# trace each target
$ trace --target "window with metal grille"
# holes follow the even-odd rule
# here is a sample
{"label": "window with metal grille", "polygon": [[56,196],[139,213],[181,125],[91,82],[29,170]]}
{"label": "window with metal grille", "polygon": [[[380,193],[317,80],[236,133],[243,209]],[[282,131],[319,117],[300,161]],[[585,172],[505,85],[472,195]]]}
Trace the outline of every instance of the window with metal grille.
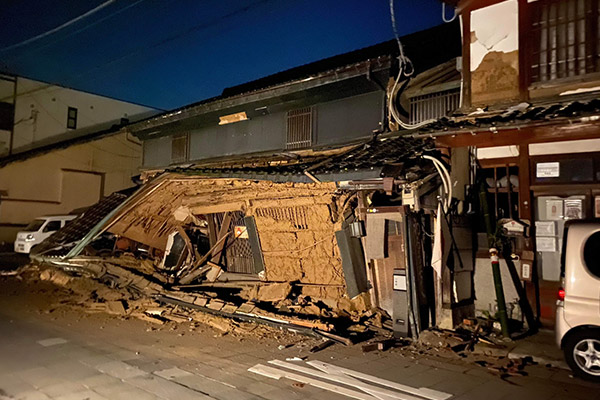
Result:
{"label": "window with metal grille", "polygon": [[600,71],[599,54],[599,0],[539,0],[529,4],[529,10],[531,31],[530,40],[530,77],[531,83],[548,81],[556,79],[572,77]]}
{"label": "window with metal grille", "polygon": [[410,113],[409,120],[411,124],[418,123],[431,119],[437,119],[448,115],[460,107],[460,88],[450,90],[417,96],[410,98]]}
{"label": "window with metal grille", "polygon": [[313,113],[312,106],[290,111],[287,114],[287,126],[286,149],[298,149],[310,147],[312,143],[312,127],[313,123],[312,119]]}
{"label": "window with metal grille", "polygon": [[171,162],[175,163],[182,162],[187,160],[187,156],[188,138],[187,133],[182,135],[176,135],[172,137],[171,144],[172,148],[171,149]]}

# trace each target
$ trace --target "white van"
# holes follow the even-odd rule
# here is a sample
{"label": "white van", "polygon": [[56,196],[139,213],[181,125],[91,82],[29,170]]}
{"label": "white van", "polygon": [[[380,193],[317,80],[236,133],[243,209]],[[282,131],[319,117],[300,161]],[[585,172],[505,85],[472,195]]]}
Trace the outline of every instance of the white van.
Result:
{"label": "white van", "polygon": [[558,344],[564,351],[565,359],[575,374],[585,379],[600,382],[600,221],[571,221],[566,224],[564,233],[562,259],[562,287],[559,291],[558,296],[556,319],[556,336]]}
{"label": "white van", "polygon": [[58,215],[56,216],[45,216],[37,218],[30,223],[23,231],[18,232],[14,245],[14,251],[18,253],[24,253],[29,254],[32,248],[61,228],[64,227],[67,222],[77,217],[77,215]]}

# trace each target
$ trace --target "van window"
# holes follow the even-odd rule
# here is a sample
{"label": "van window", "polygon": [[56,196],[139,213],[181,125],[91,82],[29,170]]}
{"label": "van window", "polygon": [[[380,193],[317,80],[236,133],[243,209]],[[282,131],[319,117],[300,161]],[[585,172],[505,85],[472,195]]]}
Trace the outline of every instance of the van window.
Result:
{"label": "van window", "polygon": [[31,232],[36,232],[41,228],[44,223],[44,220],[37,219],[33,221],[24,229],[24,231]]}
{"label": "van window", "polygon": [[585,244],[583,253],[584,259],[585,264],[590,273],[596,277],[600,278],[600,231],[592,234],[587,240]]}
{"label": "van window", "polygon": [[43,232],[49,232],[56,231],[60,229],[60,221],[49,221],[47,225],[44,227]]}

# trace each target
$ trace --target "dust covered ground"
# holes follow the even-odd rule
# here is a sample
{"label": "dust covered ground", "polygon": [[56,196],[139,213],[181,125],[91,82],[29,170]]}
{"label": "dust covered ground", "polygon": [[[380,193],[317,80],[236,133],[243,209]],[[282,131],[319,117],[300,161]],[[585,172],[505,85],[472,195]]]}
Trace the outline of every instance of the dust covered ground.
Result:
{"label": "dust covered ground", "polygon": [[[456,399],[600,399],[599,387],[571,377],[569,371],[538,365],[525,365],[507,368],[511,361],[478,355],[462,357],[445,347],[409,346],[381,351],[363,352],[362,345],[345,346],[337,344],[311,354],[310,349],[322,341],[273,328],[220,320],[168,321],[160,324],[125,315],[114,315],[90,309],[84,295],[39,279],[39,272],[31,271],[19,276],[0,276],[0,399],[175,399],[198,398],[231,399],[345,399],[349,397],[285,378],[277,380],[249,372],[248,368],[274,360],[294,359],[318,360],[413,387],[435,389],[452,395]],[[92,284],[99,295],[111,296]]]}

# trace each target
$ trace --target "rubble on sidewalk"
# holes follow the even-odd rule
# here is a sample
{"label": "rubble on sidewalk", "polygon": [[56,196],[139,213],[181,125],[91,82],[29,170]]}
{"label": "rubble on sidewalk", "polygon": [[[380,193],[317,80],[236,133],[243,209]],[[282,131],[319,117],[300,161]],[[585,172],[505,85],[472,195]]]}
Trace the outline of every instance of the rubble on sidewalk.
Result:
{"label": "rubble on sidewalk", "polygon": [[[220,334],[256,334],[256,324],[309,336],[325,341],[328,348],[330,342],[348,345],[375,337],[391,337],[391,331],[384,329],[381,321],[390,317],[378,311],[372,311],[361,315],[339,314],[322,302],[315,303],[307,296],[292,296],[292,284],[269,284],[264,292],[254,290],[240,292],[238,296],[230,293],[226,298],[219,298],[216,292],[185,292],[173,289],[168,283],[160,281],[153,271],[148,270],[142,275],[134,257],[127,255],[120,258],[110,257],[100,260],[96,257],[78,257],[60,268],[33,265],[29,268],[35,272],[40,280],[47,281],[72,292],[73,300],[72,305],[82,305],[88,313],[105,313],[126,318],[136,318],[160,326],[170,322],[177,324],[189,323],[209,326]],[[315,351],[325,348],[317,345]],[[376,330],[370,330],[368,326],[374,326]]]}

